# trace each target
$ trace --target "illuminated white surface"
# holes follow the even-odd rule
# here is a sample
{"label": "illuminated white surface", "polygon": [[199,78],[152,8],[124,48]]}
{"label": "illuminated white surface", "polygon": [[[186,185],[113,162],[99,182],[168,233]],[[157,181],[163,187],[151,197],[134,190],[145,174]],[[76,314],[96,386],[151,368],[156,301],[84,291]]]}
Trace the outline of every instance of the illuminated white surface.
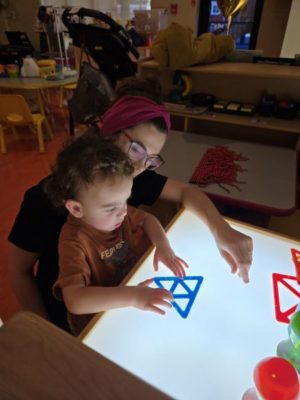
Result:
{"label": "illuminated white surface", "polygon": [[[262,358],[275,355],[277,344],[288,336],[287,324],[278,323],[275,319],[272,280],[272,272],[295,275],[290,252],[291,247],[300,249],[300,243],[241,225],[232,224],[237,229],[251,236],[254,242],[254,258],[250,276],[251,282],[246,285],[236,276],[231,274],[227,265],[218,253],[213,240],[206,226],[185,210],[170,228],[168,236],[176,253],[190,264],[188,275],[203,275],[204,280],[188,317],[184,320],[173,308],[164,316],[129,308],[107,312],[96,323],[83,339],[84,343],[175,399],[232,400],[240,400],[244,392],[253,385],[252,376],[254,367]],[[130,286],[153,276],[167,276],[172,274],[162,265],[156,275],[152,267],[153,253],[151,253],[128,282]],[[290,307],[297,302],[295,298],[290,299],[289,294],[286,290],[281,296],[282,306]]]}
{"label": "illuminated white surface", "polygon": [[284,214],[294,211],[296,203],[297,154],[295,150],[280,147],[264,145],[202,135],[176,131],[171,131],[168,137],[168,142],[161,153],[166,163],[158,169],[159,173],[177,180],[188,182],[202,157],[209,148],[217,146],[226,146],[230,149],[245,156],[249,160],[236,162],[246,171],[238,173],[238,181],[244,181],[246,184],[236,184],[242,190],[226,185],[223,185],[230,190],[229,194],[217,184],[209,184],[201,189],[208,194],[221,198],[225,204],[234,204],[274,214]]}

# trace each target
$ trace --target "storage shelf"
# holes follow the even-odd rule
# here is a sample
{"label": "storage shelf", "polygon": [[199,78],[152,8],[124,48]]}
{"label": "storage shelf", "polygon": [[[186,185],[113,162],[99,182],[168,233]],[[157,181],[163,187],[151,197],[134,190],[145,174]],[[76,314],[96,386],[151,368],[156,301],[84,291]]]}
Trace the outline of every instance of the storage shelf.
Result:
{"label": "storage shelf", "polygon": [[[226,62],[220,62],[218,63],[203,65],[199,65],[191,67],[181,68],[177,70],[193,73],[202,73],[218,75],[229,75],[268,78],[272,79],[277,78],[279,79],[300,80],[300,67],[296,66],[290,66],[284,65],[244,63]],[[148,60],[140,64],[140,68],[147,69],[158,70],[159,66],[157,62],[153,60]],[[169,67],[165,69],[172,71]]]}
{"label": "storage shelf", "polygon": [[[190,73],[193,84],[192,89],[194,93],[209,93],[222,100],[239,102],[245,104],[257,104],[263,92],[274,93],[280,99],[291,99],[300,102],[300,66],[226,62],[219,62],[213,64],[192,66],[178,69]],[[170,106],[169,111],[172,115],[183,119],[183,131],[201,132],[201,121],[207,131],[216,134],[217,123],[227,125],[227,133],[237,136],[241,134],[240,127],[244,128],[245,133],[253,130],[252,138],[258,141],[266,140],[268,144],[277,143],[275,145],[292,146],[300,150],[300,118],[289,120],[279,119],[274,117],[246,116],[212,112],[205,110],[198,113],[194,111],[175,109]],[[139,76],[156,76],[162,84],[162,90],[166,98],[174,86],[173,81],[174,70],[170,68],[160,69],[157,62],[152,59],[139,63]],[[275,132],[274,139],[268,132]],[[282,132],[282,141],[279,140]],[[195,121],[199,121],[199,125]]]}
{"label": "storage shelf", "polygon": [[262,117],[258,115],[250,116],[252,117],[227,114],[208,112],[201,114],[196,114],[172,111],[170,110],[171,115],[177,116],[189,119],[195,119],[214,122],[219,123],[223,123],[250,127],[264,129],[274,130],[300,134],[300,119],[290,120],[282,120],[277,118],[271,117]]}

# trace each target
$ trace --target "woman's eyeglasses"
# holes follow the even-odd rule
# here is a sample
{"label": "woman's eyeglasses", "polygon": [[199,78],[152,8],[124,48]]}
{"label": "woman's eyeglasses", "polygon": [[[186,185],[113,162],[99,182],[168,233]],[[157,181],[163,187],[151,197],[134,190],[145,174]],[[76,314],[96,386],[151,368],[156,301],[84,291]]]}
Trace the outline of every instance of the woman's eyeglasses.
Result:
{"label": "woman's eyeglasses", "polygon": [[164,161],[160,155],[156,154],[151,154],[149,155],[145,149],[142,144],[131,139],[131,137],[124,131],[122,131],[122,132],[126,138],[130,141],[130,146],[128,151],[128,155],[133,162],[144,160],[144,167],[149,170],[154,170],[163,165],[165,161]]}

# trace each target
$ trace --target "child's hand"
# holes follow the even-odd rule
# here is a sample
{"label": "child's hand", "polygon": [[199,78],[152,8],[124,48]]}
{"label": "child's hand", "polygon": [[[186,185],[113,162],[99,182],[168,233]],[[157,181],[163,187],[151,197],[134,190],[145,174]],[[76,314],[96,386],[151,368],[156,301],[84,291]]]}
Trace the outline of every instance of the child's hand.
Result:
{"label": "child's hand", "polygon": [[176,276],[182,278],[186,275],[185,272],[185,268],[188,268],[188,264],[182,259],[177,256],[176,255],[169,245],[165,245],[163,246],[157,246],[156,249],[154,256],[153,264],[155,272],[156,271],[158,271],[159,263],[160,262],[164,263],[174,274]]}
{"label": "child's hand", "polygon": [[173,301],[173,296],[168,290],[159,288],[152,288],[148,286],[153,282],[153,279],[149,279],[143,282],[142,282],[137,286],[133,287],[134,291],[134,302],[133,306],[142,310],[155,312],[161,315],[165,315],[166,311],[165,312],[161,307],[170,308],[173,306],[169,303]]}

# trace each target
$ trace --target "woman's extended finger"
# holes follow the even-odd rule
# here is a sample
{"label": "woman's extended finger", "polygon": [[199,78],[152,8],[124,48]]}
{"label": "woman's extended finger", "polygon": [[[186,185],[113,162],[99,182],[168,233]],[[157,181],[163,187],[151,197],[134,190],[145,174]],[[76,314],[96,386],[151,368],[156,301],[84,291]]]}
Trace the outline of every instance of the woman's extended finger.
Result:
{"label": "woman's extended finger", "polygon": [[230,253],[227,252],[223,250],[221,252],[222,257],[223,257],[226,261],[229,265],[231,269],[231,271],[234,275],[236,273],[238,269],[238,265],[237,265],[235,260]]}
{"label": "woman's extended finger", "polygon": [[250,265],[252,265],[248,263],[242,264],[242,262],[239,266],[239,270],[238,274],[242,279],[245,283],[249,283],[249,273]]}
{"label": "woman's extended finger", "polygon": [[249,282],[249,272],[252,262],[252,252],[238,252],[236,258],[235,258],[230,254],[228,252],[222,251],[222,255],[226,261],[227,261],[231,268],[231,272],[235,274],[237,271],[240,278],[241,277],[244,282],[247,283]]}

